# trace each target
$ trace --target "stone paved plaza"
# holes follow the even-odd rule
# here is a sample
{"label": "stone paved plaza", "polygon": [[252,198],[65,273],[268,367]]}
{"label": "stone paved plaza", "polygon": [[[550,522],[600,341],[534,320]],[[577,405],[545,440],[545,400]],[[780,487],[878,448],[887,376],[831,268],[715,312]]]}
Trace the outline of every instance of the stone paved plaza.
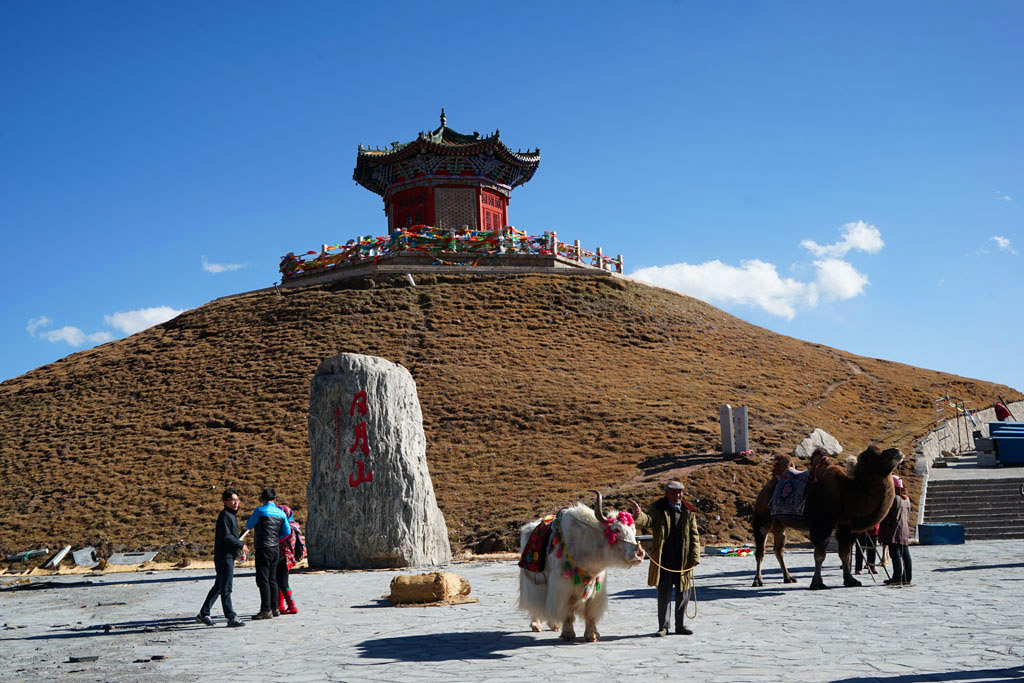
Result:
{"label": "stone paved plaza", "polygon": [[[832,591],[807,591],[813,563],[809,550],[788,553],[798,585],[783,585],[773,556],[766,557],[766,587],[751,588],[754,558],[706,556],[697,572],[698,602],[693,636],[649,637],[655,629],[654,591],[645,586],[646,569],[618,570],[609,575],[610,609],[600,627],[602,642],[563,644],[553,632],[531,633],[525,616],[515,610],[518,569],[513,561],[461,563],[446,568],[467,578],[479,603],[454,606],[393,608],[383,598],[396,571],[301,573],[291,579],[301,614],[248,623],[259,602],[251,569],[236,576],[235,606],[247,621],[246,628],[226,629],[217,604],[214,628],[195,623],[194,617],[213,579],[213,570],[39,578],[14,590],[6,576],[0,596],[0,680],[143,681],[241,680],[268,681],[473,681],[679,679],[698,681],[884,681],[894,683],[1024,680],[1024,543],[1016,540],[949,546],[913,546],[914,586],[888,587],[865,578],[865,588],[843,589],[836,555],[829,554],[825,579]],[[96,661],[69,661],[94,656]]]}

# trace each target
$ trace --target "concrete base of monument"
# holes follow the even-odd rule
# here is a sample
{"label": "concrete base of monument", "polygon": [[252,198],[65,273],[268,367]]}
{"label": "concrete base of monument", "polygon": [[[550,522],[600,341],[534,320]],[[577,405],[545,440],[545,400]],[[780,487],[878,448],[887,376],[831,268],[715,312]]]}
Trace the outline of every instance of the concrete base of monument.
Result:
{"label": "concrete base of monument", "polygon": [[561,256],[510,253],[489,255],[469,254],[454,252],[435,256],[419,253],[406,253],[381,257],[375,261],[369,260],[291,276],[282,282],[281,287],[294,288],[378,275],[430,274],[488,275],[495,274],[549,273],[611,277],[622,276],[618,273]]}

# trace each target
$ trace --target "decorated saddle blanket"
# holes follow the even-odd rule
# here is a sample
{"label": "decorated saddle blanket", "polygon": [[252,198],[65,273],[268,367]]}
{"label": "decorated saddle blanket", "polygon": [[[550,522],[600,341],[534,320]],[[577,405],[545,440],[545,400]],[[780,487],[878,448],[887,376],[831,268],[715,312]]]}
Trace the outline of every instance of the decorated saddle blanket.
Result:
{"label": "decorated saddle blanket", "polygon": [[544,571],[548,545],[552,530],[552,524],[557,516],[553,514],[543,517],[538,525],[532,532],[524,546],[518,566],[531,572],[538,573]]}
{"label": "decorated saddle blanket", "polygon": [[809,488],[812,481],[812,473],[808,471],[800,471],[790,470],[777,477],[775,487],[769,505],[769,512],[772,517],[803,517]]}

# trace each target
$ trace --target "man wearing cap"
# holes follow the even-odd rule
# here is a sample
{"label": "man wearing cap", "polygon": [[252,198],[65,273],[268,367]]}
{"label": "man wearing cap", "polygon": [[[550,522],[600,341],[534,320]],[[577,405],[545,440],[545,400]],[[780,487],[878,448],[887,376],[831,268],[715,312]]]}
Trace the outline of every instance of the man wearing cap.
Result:
{"label": "man wearing cap", "polygon": [[691,569],[699,564],[700,544],[693,506],[683,500],[684,485],[677,481],[670,481],[665,485],[664,496],[650,505],[645,514],[636,502],[631,503],[637,528],[651,529],[653,535],[648,583],[658,588],[658,630],[654,636],[665,636],[669,634],[670,608],[673,589],[675,593],[675,634],[691,635],[693,631],[684,625],[685,612],[692,579]]}
{"label": "man wearing cap", "polygon": [[888,546],[890,559],[892,560],[892,577],[883,583],[891,585],[905,585],[911,583],[912,575],[912,567],[909,549],[909,522],[911,507],[907,490],[902,480],[897,476],[893,475],[893,486],[897,494],[888,513],[879,526],[879,540]]}

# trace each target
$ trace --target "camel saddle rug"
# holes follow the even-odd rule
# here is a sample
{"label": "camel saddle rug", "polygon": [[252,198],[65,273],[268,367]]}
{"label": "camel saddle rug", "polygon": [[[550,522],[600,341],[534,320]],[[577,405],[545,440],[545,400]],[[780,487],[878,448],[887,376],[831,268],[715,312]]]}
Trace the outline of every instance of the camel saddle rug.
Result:
{"label": "camel saddle rug", "polygon": [[543,517],[538,525],[532,532],[524,546],[518,566],[530,572],[539,573],[544,571],[548,544],[551,535],[552,524],[557,516],[553,514]]}
{"label": "camel saddle rug", "polygon": [[775,487],[769,505],[769,510],[771,517],[803,517],[809,487],[812,482],[812,473],[808,471],[796,471],[790,470],[777,478]]}

